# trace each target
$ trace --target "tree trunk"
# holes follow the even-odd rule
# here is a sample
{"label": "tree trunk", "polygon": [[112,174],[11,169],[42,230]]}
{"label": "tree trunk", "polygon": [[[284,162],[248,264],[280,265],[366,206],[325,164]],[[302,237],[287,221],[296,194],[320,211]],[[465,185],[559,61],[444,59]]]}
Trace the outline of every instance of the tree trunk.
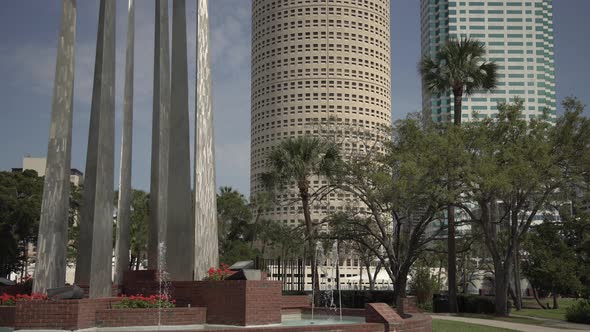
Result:
{"label": "tree trunk", "polygon": [[494,284],[495,288],[495,316],[507,316],[508,312],[507,308],[508,286],[508,273],[502,263],[498,262],[495,266],[495,280]]}
{"label": "tree trunk", "polygon": [[401,271],[397,274],[394,286],[394,301],[396,305],[396,310],[399,315],[403,318],[405,317],[405,309],[403,305],[403,300],[406,296],[407,276],[408,272]]}
{"label": "tree trunk", "polygon": [[308,190],[309,182],[305,180],[299,183],[299,188],[303,209],[306,228],[306,235],[307,239],[308,253],[311,257],[312,279],[312,285],[314,297],[313,301],[315,305],[319,305],[320,296],[319,291],[319,278],[315,253],[314,233],[310,210],[309,205],[309,195]]}
{"label": "tree trunk", "polygon": [[518,311],[522,310],[522,292],[520,280],[521,280],[520,275],[520,271],[519,250],[519,246],[517,242],[515,249],[514,260],[514,282],[515,302],[515,306]]}
{"label": "tree trunk", "polygon": [[552,293],[553,301],[553,309],[558,309],[558,294],[556,292],[552,292],[553,294]]}
{"label": "tree trunk", "polygon": [[454,313],[458,312],[457,299],[456,267],[456,259],[455,218],[455,214],[454,207],[449,205],[447,212],[448,214],[448,248],[447,252],[448,258],[448,266],[447,270],[448,282],[449,306],[449,312]]}
{"label": "tree trunk", "polygon": [[462,117],[462,102],[463,90],[463,86],[461,86],[453,89],[454,101],[454,123],[455,125],[459,126],[461,125]]}
{"label": "tree trunk", "polygon": [[360,270],[359,277],[359,289],[361,290],[363,289],[362,285],[363,277],[363,264],[365,263],[360,263],[359,266],[359,272]]}
{"label": "tree trunk", "polygon": [[547,307],[541,303],[540,298],[539,300],[538,294],[534,286],[531,283],[532,292],[535,299],[539,306],[543,309],[547,309]]}

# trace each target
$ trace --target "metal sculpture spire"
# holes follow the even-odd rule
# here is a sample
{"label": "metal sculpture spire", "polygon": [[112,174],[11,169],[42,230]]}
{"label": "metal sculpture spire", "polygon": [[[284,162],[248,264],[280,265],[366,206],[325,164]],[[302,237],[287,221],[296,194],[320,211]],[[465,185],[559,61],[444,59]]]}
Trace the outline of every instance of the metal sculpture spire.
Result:
{"label": "metal sculpture spire", "polygon": [[195,139],[195,268],[194,279],[199,280],[206,276],[207,270],[213,266],[217,266],[219,262],[218,251],[217,218],[215,183],[215,169],[213,123],[209,39],[208,0],[197,0],[197,69]]}
{"label": "metal sculpture spire", "polygon": [[72,130],[72,105],[74,89],[74,67],[77,11],[76,0],[62,0],[62,12],[57,51],[57,56],[50,127],[49,134],[46,171],[45,175],[42,206],[38,237],[33,291],[43,293],[48,289],[65,285],[68,232],[68,218],[70,183],[70,173]]}

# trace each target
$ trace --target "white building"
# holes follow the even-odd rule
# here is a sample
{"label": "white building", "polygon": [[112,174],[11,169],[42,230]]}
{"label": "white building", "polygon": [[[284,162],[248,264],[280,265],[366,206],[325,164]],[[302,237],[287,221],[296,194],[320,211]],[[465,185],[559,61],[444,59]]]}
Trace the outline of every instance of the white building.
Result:
{"label": "white building", "polygon": [[[32,170],[36,171],[39,177],[45,176],[46,168],[46,157],[30,157],[28,156],[23,158],[22,168],[13,168],[12,171],[17,171]],[[83,173],[77,169],[73,168],[72,167],[70,175],[70,180],[73,185],[78,186],[83,184],[84,180]]]}

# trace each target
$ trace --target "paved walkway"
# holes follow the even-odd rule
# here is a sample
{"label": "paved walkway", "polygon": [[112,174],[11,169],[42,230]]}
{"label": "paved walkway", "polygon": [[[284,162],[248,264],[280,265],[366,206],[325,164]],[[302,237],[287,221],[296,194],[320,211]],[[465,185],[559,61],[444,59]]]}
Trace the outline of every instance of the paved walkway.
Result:
{"label": "paved walkway", "polygon": [[541,326],[565,329],[570,330],[575,330],[590,331],[590,325],[584,324],[578,324],[560,320],[545,318],[527,316],[515,314],[512,314],[509,316],[514,317],[525,318],[533,320],[542,321],[543,325]]}
{"label": "paved walkway", "polygon": [[[495,327],[514,330],[524,332],[561,332],[565,331],[570,332],[588,332],[590,328],[580,329],[571,329],[567,326],[563,325],[552,327],[514,323],[496,320],[463,317],[451,316],[432,315],[432,319],[437,319],[461,322]],[[579,328],[579,324],[570,324],[578,326]]]}

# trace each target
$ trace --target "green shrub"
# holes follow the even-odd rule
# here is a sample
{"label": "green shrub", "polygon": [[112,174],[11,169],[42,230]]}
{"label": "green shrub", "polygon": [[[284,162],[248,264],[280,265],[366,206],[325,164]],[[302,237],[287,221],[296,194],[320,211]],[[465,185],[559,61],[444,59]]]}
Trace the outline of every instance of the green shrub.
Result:
{"label": "green shrub", "polygon": [[440,286],[438,282],[436,276],[430,274],[430,268],[426,267],[417,267],[412,274],[412,280],[410,283],[410,293],[416,296],[417,305],[424,310],[427,310],[424,308],[430,308],[432,311],[432,301],[434,293],[440,289]]}
{"label": "green shrub", "polygon": [[588,300],[579,300],[566,309],[566,317],[567,321],[577,323],[590,324],[590,299]]}
{"label": "green shrub", "polygon": [[116,309],[121,309],[136,308],[140,309],[149,308],[174,308],[176,300],[171,300],[168,296],[164,295],[157,295],[145,296],[141,295],[121,296],[120,301],[112,306]]}
{"label": "green shrub", "polygon": [[468,313],[493,314],[495,311],[495,298],[493,297],[482,296],[472,295],[458,295],[457,299],[459,310],[459,312]]}

